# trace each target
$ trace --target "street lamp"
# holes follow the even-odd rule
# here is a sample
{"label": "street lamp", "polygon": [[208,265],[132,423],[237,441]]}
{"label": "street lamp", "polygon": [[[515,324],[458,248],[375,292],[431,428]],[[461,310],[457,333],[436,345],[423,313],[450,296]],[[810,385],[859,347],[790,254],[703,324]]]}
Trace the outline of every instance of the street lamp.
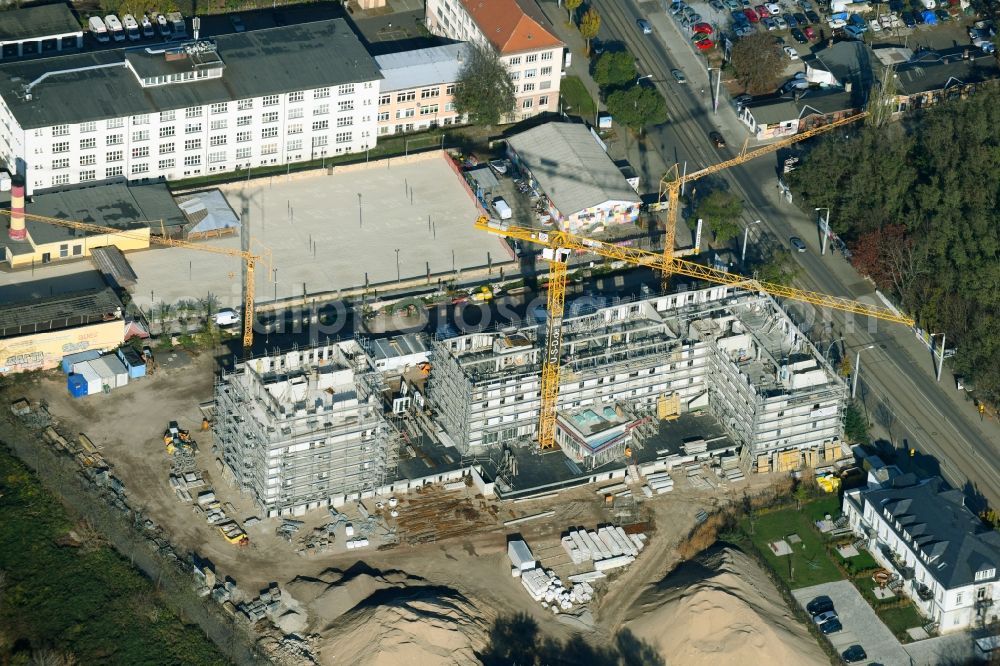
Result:
{"label": "street lamp", "polygon": [[828,347],[823,357],[829,359],[829,353],[832,349],[834,345],[844,340],[844,338],[842,337],[832,341]]}
{"label": "street lamp", "polygon": [[651,79],[653,76],[653,74],[646,74],[648,75],[643,75],[637,76],[637,78],[634,84],[634,85],[638,85],[641,80],[646,79]]}
{"label": "street lamp", "polygon": [[401,281],[400,272],[399,259],[399,255],[400,249],[396,247],[395,251],[396,255],[397,280],[397,284]]}
{"label": "street lamp", "polygon": [[932,339],[937,335],[941,335],[942,338],[940,348],[940,352],[938,355],[936,370],[936,381],[940,382],[943,366],[943,362],[945,354],[946,333],[942,333],[940,334],[931,334]]}
{"label": "street lamp", "polygon": [[759,224],[762,221],[758,219],[751,223],[746,226],[744,234],[741,255],[741,266],[745,268],[745,256],[747,247],[748,239],[748,235],[750,226]]}
{"label": "street lamp", "polygon": [[717,72],[716,85],[713,100],[713,113],[717,115],[718,109],[720,88],[721,84],[721,68],[713,67],[709,67],[707,70],[709,74],[709,84],[711,88],[711,72],[713,71]]}
{"label": "street lamp", "polygon": [[820,215],[820,225],[822,238],[821,243],[821,255],[825,255],[827,241],[830,231],[829,223],[831,210],[827,207],[818,207],[814,209],[817,213],[825,209],[826,213],[825,220]]}
{"label": "street lamp", "polygon": [[857,350],[854,371],[854,375],[852,379],[852,383],[851,396],[852,400],[855,398],[858,381],[858,377],[860,373],[860,361],[861,351],[870,350],[876,346],[872,344]]}

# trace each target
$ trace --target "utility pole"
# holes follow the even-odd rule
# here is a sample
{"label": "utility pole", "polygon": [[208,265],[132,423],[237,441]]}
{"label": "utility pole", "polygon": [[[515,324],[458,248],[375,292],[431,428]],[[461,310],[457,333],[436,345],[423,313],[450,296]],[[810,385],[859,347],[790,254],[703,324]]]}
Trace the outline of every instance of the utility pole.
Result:
{"label": "utility pole", "polygon": [[828,207],[818,207],[814,209],[817,213],[825,209],[826,213],[825,219],[820,215],[821,243],[821,255],[825,255],[826,248],[830,230],[830,225],[829,227],[831,209]]}
{"label": "utility pole", "polygon": [[869,345],[858,350],[856,354],[856,359],[854,369],[854,374],[852,380],[851,396],[852,400],[855,398],[860,370],[860,363],[861,351],[872,349],[875,345]]}
{"label": "utility pole", "polygon": [[943,364],[945,352],[946,344],[946,333],[941,333],[942,336],[936,372],[936,381],[940,383],[943,368]]}

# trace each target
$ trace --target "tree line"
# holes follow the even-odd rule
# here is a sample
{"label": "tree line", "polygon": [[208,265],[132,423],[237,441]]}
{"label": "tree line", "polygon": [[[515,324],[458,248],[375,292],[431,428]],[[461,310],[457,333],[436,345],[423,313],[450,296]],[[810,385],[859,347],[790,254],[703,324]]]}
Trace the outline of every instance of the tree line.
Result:
{"label": "tree line", "polygon": [[973,382],[977,397],[995,403],[1000,399],[1000,242],[996,213],[1000,199],[1000,91],[992,87],[967,99],[945,102],[903,122],[879,127],[858,128],[821,139],[806,155],[799,169],[788,175],[791,187],[811,206],[832,208],[831,226],[850,246],[854,266],[904,306],[926,331],[947,334],[949,346],[958,346],[953,369]]}

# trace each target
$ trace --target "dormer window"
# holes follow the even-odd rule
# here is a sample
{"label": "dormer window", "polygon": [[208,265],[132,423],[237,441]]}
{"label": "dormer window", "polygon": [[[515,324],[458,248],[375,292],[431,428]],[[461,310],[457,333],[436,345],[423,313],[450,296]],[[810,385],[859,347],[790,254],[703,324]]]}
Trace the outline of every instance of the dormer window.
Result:
{"label": "dormer window", "polygon": [[975,577],[975,581],[977,582],[989,580],[995,577],[996,572],[996,568],[991,568],[987,569],[983,569],[976,572]]}

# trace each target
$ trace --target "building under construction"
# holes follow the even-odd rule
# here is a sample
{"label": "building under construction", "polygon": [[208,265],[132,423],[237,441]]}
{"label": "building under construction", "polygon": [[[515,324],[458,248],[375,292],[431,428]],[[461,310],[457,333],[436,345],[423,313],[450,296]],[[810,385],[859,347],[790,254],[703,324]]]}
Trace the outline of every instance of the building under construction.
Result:
{"label": "building under construction", "polygon": [[239,362],[233,372],[222,375],[215,387],[215,420],[213,428],[218,449],[236,486],[255,500],[269,516],[298,513],[329,504],[334,497],[359,497],[394,477],[397,446],[393,429],[383,416],[381,376],[372,369],[371,359],[354,340]]}
{"label": "building under construction", "polygon": [[[559,406],[561,419],[579,418],[580,408],[590,406],[598,417],[625,404],[633,413],[663,419],[698,410],[712,413],[728,435],[741,447],[744,467],[751,471],[789,470],[842,457],[842,414],[847,394],[846,385],[770,296],[747,293],[724,285],[613,304],[587,314],[564,318]],[[540,400],[540,370],[546,325],[536,324],[516,328],[467,334],[435,341],[434,367],[428,386],[439,424],[464,455],[480,455],[491,447],[536,438]],[[575,449],[571,457],[590,466],[585,446]]]}

